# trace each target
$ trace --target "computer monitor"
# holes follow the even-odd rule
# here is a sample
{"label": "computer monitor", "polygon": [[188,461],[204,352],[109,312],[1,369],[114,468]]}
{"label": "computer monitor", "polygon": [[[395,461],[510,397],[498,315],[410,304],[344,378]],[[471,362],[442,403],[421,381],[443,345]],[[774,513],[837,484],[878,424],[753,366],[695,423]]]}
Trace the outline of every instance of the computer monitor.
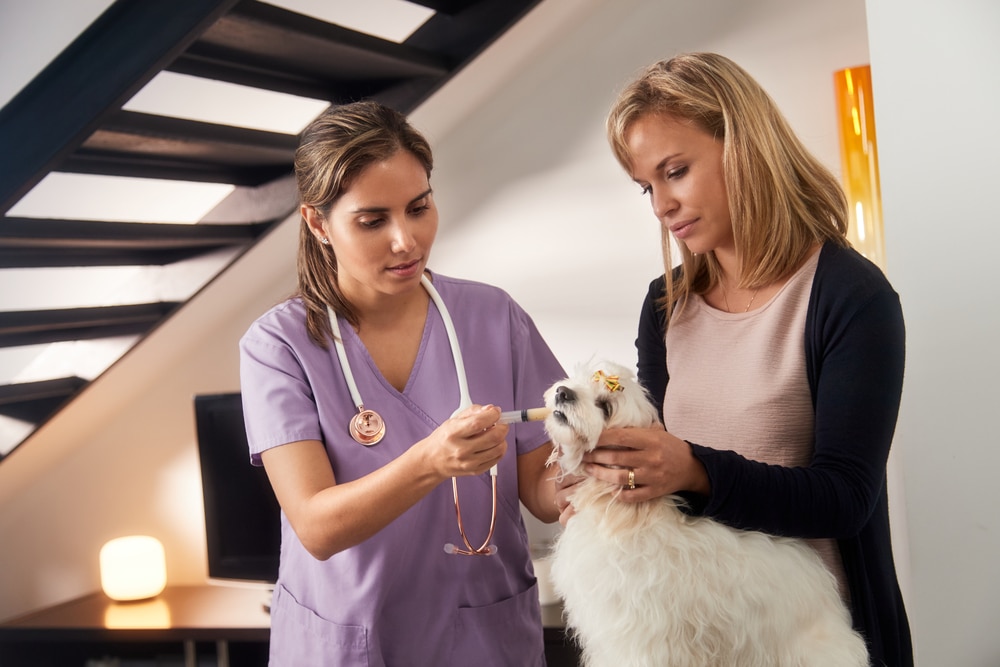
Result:
{"label": "computer monitor", "polygon": [[277,579],[280,548],[280,510],[264,469],[250,464],[241,398],[239,393],[197,395],[194,402],[204,501],[209,580],[225,582],[252,582],[273,585]]}

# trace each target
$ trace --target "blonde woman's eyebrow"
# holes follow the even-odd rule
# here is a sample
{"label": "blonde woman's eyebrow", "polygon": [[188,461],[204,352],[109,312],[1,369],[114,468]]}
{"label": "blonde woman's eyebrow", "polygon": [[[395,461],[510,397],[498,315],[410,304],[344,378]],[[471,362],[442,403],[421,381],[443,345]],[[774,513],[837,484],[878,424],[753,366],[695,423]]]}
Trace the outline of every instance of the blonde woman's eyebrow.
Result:
{"label": "blonde woman's eyebrow", "polygon": [[656,166],[655,171],[658,173],[666,168],[667,164],[679,157],[682,154],[679,152],[677,153],[671,154],[663,158]]}
{"label": "blonde woman's eyebrow", "polygon": [[[668,163],[682,155],[681,151],[666,156],[659,162],[656,165],[653,170],[653,173],[659,173],[663,171]],[[632,180],[638,184],[642,184],[639,179],[637,179],[633,174]]]}

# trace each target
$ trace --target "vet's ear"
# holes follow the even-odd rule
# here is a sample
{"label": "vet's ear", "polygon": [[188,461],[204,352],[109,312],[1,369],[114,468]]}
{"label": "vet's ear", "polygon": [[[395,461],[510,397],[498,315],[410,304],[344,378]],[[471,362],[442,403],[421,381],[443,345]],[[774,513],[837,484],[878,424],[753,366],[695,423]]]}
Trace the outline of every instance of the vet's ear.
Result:
{"label": "vet's ear", "polygon": [[324,227],[326,220],[320,211],[314,206],[303,203],[300,207],[300,214],[307,224],[311,232],[320,240],[329,237]]}

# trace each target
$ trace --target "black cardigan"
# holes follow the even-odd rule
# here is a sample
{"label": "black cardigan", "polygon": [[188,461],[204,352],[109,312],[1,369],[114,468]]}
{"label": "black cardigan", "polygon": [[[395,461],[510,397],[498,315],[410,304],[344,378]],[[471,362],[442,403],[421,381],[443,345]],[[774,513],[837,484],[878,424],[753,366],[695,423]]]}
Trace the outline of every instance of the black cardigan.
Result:
{"label": "black cardigan", "polygon": [[[815,454],[808,467],[790,468],[754,462],[735,453],[691,443],[694,454],[705,467],[711,484],[711,496],[694,502],[694,510],[733,527],[802,538],[837,538],[850,590],[854,626],[866,637],[873,666],[911,667],[913,660],[909,626],[897,580],[891,546],[886,485],[886,463],[898,413],[903,380],[905,333],[899,298],[878,267],[853,250],[827,243],[821,250],[810,295],[804,332],[807,373],[815,412]],[[669,375],[666,366],[664,311],[655,306],[664,289],[664,276],[652,281],[641,312],[637,342],[639,379],[661,411]]]}

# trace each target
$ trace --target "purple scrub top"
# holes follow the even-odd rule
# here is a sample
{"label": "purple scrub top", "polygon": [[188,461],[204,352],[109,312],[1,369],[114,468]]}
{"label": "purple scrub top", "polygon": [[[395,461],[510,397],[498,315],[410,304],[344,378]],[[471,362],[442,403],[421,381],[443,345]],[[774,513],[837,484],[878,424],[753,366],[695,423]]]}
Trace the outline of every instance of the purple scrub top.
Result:
{"label": "purple scrub top", "polygon": [[[372,538],[323,562],[306,552],[282,513],[281,563],[271,613],[271,665],[489,665],[527,667],[544,664],[539,599],[518,498],[516,458],[549,441],[540,423],[512,425],[508,452],[499,465],[497,522],[493,541],[499,552],[489,557],[445,554],[445,543],[463,544],[456,523],[451,483],[446,481]],[[324,442],[339,483],[359,478],[387,464],[451,416],[460,401],[456,371],[443,320],[431,302],[417,358],[403,393],[386,382],[349,323],[340,322],[348,359],[365,406],[380,413],[387,424],[384,439],[370,448],[359,445],[348,433],[348,422],[356,412],[333,344],[325,351],[308,338],[302,301],[293,298],[273,308],[255,322],[241,340],[241,382],[251,461],[258,466],[262,450],[309,438]],[[433,282],[454,320],[474,404],[493,404],[507,410],[541,406],[543,391],[566,375],[527,314],[502,289],[434,274]],[[463,521],[471,543],[478,547],[488,532],[491,507],[490,477],[459,477]]]}

